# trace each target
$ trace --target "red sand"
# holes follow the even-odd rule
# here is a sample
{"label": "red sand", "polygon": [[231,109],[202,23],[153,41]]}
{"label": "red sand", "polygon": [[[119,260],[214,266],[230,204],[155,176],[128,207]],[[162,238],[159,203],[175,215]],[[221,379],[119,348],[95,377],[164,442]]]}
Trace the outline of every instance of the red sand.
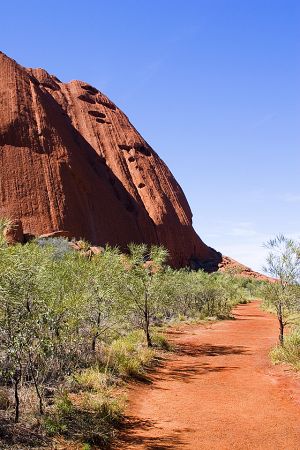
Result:
{"label": "red sand", "polygon": [[277,327],[276,318],[260,310],[257,301],[250,304],[238,306],[234,312],[236,320],[218,322],[208,326],[199,325],[187,326],[171,336],[178,349],[178,353],[170,353],[160,369],[151,375],[151,383],[134,385],[129,394],[128,419],[120,440],[115,448],[120,449],[139,449],[156,450],[176,449],[259,450],[300,450],[300,377],[286,368],[272,366],[268,358],[268,351],[277,340]]}

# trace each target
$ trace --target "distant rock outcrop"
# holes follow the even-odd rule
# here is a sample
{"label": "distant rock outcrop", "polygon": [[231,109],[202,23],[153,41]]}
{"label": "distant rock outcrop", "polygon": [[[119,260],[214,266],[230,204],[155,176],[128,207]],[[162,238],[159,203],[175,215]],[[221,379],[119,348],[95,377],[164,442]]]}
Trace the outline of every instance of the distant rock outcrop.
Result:
{"label": "distant rock outcrop", "polygon": [[244,265],[229,257],[223,255],[222,260],[219,264],[219,270],[222,272],[228,273],[232,275],[236,275],[255,279],[259,281],[264,281],[273,282],[277,281],[275,279],[254,271],[250,268]]}
{"label": "distant rock outcrop", "polygon": [[216,270],[222,255],[204,244],[192,228],[192,213],[182,190],[165,164],[135,129],[121,110],[103,94],[85,82],[75,81],[65,84],[42,69],[25,69],[0,51],[0,150],[1,164],[0,199],[0,216],[21,221],[25,237],[49,234],[53,236],[66,235],[77,239],[84,238],[99,247],[106,244],[117,245],[123,250],[131,242],[163,245],[169,250],[171,263],[175,268],[191,264],[211,271]]}

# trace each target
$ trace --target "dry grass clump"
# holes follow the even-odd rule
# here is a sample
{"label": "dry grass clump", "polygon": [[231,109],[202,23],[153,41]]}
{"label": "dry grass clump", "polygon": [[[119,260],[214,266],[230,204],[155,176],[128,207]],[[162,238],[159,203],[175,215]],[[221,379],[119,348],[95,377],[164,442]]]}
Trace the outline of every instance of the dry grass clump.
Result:
{"label": "dry grass clump", "polygon": [[92,445],[103,446],[107,445],[113,437],[116,425],[122,420],[125,403],[125,398],[111,378],[109,374],[103,373],[98,367],[90,368],[81,371],[73,376],[67,390],[61,392],[55,398],[53,408],[47,415],[44,420],[44,426],[48,434],[53,436],[62,435],[67,441],[76,442],[80,442],[88,448]]}
{"label": "dry grass clump", "polygon": [[147,347],[144,341],[143,333],[140,331],[136,331],[114,341],[108,349],[107,360],[107,365],[112,372],[124,377],[140,377],[145,373],[145,369],[149,367],[155,356],[155,350]]}
{"label": "dry grass clump", "polygon": [[[102,358],[95,366],[86,368],[78,371],[66,380],[65,388],[54,397],[52,408],[48,412],[43,423],[48,435],[53,436],[62,435],[67,442],[81,442],[87,449],[89,445],[106,446],[113,438],[117,425],[122,421],[126,400],[122,386],[124,378],[140,378],[145,376],[146,369],[150,367],[156,356],[156,350],[147,347],[143,332],[136,331],[113,341],[102,350]],[[161,335],[154,333],[154,343],[161,347],[167,347],[167,340]]]}
{"label": "dry grass clump", "polygon": [[286,363],[292,365],[296,370],[300,370],[300,329],[293,331],[285,337],[284,344],[282,345],[278,345],[272,349],[270,354],[272,360],[274,364]]}

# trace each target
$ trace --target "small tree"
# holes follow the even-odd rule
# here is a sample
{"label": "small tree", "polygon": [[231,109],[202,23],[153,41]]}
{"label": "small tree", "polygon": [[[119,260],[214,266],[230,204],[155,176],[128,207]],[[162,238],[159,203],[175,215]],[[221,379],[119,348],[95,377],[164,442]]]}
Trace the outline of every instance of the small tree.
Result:
{"label": "small tree", "polygon": [[143,244],[139,245],[133,244],[129,244],[129,255],[125,264],[124,295],[127,303],[134,316],[139,319],[139,323],[144,331],[146,338],[148,347],[152,347],[152,341],[150,333],[150,326],[153,319],[160,307],[163,295],[162,291],[164,288],[164,276],[165,264],[169,253],[163,247],[154,246],[148,251],[147,246]]}
{"label": "small tree", "polygon": [[34,245],[25,247],[17,246],[0,249],[0,367],[0,372],[3,380],[14,385],[15,407],[15,422],[19,420],[20,401],[19,396],[19,390],[24,380],[32,379],[37,394],[39,398],[40,412],[43,412],[42,398],[36,374],[39,370],[34,363],[34,359],[40,359],[41,344],[44,334],[43,324],[45,311],[41,295],[41,290],[37,280],[40,269],[43,264],[43,256]]}
{"label": "small tree", "polygon": [[284,330],[287,324],[291,323],[291,318],[294,313],[298,313],[300,310],[299,287],[300,275],[300,244],[294,240],[281,235],[279,235],[266,243],[265,247],[270,250],[266,260],[266,266],[262,269],[277,279],[273,283],[269,283],[266,287],[266,296],[271,305],[275,307],[279,324],[279,341],[282,346],[284,342]]}
{"label": "small tree", "polygon": [[115,328],[119,328],[118,325],[123,306],[120,301],[120,295],[119,293],[122,288],[124,266],[120,255],[120,251],[116,248],[111,248],[107,246],[104,252],[96,255],[89,262],[87,269],[89,273],[88,277],[88,294],[84,312],[85,316],[85,323],[87,331],[90,336],[91,348],[92,352],[96,351],[97,340],[103,338],[106,333],[113,332]]}

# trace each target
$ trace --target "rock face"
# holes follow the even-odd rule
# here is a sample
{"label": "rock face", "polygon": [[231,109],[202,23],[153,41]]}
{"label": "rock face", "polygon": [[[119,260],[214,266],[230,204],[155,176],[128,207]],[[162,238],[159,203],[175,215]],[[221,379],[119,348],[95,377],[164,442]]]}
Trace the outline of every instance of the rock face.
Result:
{"label": "rock face", "polygon": [[129,242],[156,244],[164,245],[170,251],[170,263],[175,267],[190,265],[215,270],[221,259],[221,255],[203,243],[192,227],[192,213],[183,192],[165,164],[135,129],[122,111],[103,94],[85,82],[75,81],[65,84],[42,69],[26,69],[0,52],[0,156],[1,160],[0,201],[0,216],[21,220],[25,237],[63,232],[78,239],[85,238],[94,245],[116,244],[124,250]]}

